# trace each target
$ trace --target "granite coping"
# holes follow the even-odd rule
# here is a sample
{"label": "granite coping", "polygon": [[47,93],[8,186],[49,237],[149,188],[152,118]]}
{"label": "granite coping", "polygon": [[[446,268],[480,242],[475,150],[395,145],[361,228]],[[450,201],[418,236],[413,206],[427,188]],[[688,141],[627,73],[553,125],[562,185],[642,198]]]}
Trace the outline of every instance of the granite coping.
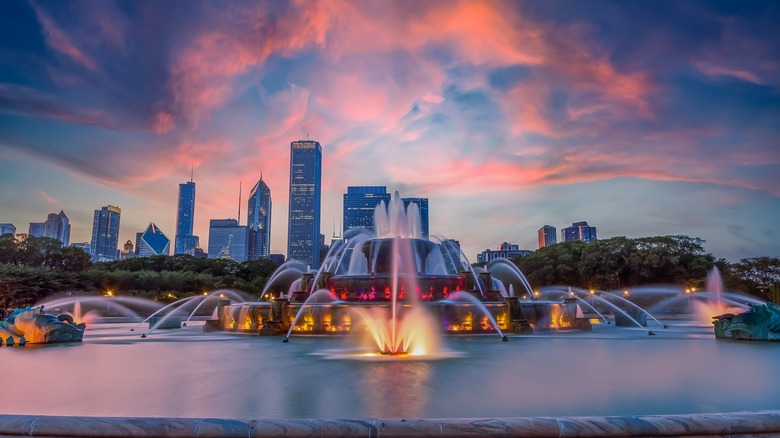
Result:
{"label": "granite coping", "polygon": [[141,438],[164,437],[277,437],[282,438],[325,437],[480,437],[484,436],[544,438],[549,437],[628,437],[632,436],[655,437],[686,436],[780,436],[780,410],[723,413],[628,416],[460,418],[383,419],[379,418],[355,419],[262,419],[242,420],[207,418],[99,417],[35,416],[25,415],[0,415],[0,437],[137,437]]}

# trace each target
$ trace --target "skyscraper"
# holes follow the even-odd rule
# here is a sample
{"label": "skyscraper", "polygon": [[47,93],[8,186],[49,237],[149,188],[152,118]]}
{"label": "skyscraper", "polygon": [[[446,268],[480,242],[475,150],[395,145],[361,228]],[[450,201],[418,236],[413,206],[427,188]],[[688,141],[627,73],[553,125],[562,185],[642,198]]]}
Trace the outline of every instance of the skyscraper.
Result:
{"label": "skyscraper", "polygon": [[121,209],[115,206],[109,205],[101,208],[101,210],[95,210],[93,220],[92,239],[90,245],[90,252],[94,260],[102,260],[100,259],[114,260],[117,258]]}
{"label": "skyscraper", "polygon": [[13,224],[9,223],[4,223],[0,224],[0,235],[11,234],[9,235],[15,236],[16,232],[16,228]]}
{"label": "skyscraper", "polygon": [[307,140],[291,141],[289,208],[288,231],[288,260],[298,260],[316,269],[319,265],[319,245],[320,229],[322,148],[318,142]]}
{"label": "skyscraper", "polygon": [[252,189],[249,196],[248,203],[248,210],[247,225],[254,233],[254,247],[251,252],[250,259],[255,259],[261,257],[268,257],[270,252],[271,218],[271,211],[272,205],[270,189],[263,180],[261,175],[260,179]]}
{"label": "skyscraper", "polygon": [[44,227],[43,236],[59,240],[63,246],[68,246],[70,237],[70,226],[69,219],[61,209],[60,214],[50,213],[48,216],[46,222],[44,222]]}
{"label": "skyscraper", "polygon": [[145,231],[138,236],[137,237],[137,247],[136,251],[139,257],[147,257],[157,255],[169,255],[170,251],[170,240],[154,223],[150,223]]}
{"label": "skyscraper", "polygon": [[374,221],[374,210],[383,200],[387,206],[390,202],[391,196],[387,191],[385,186],[349,186],[346,193],[343,196],[343,230],[344,236],[349,229],[363,229],[374,230],[375,226]]}
{"label": "skyscraper", "polygon": [[250,255],[252,230],[245,226],[239,226],[237,219],[214,219],[210,221],[208,251],[208,258],[212,259],[219,258],[231,259],[239,263],[248,260]]}
{"label": "skyscraper", "polygon": [[401,198],[408,215],[409,209],[409,204],[416,204],[419,210],[421,223],[421,237],[425,239],[429,239],[429,223],[428,202],[428,198]]}
{"label": "skyscraper", "polygon": [[177,213],[177,219],[174,249],[174,254],[183,254],[197,247],[199,243],[199,236],[193,236],[194,215],[196,187],[194,182],[191,180],[188,182],[179,184],[179,189]]}
{"label": "skyscraper", "polygon": [[586,221],[572,223],[571,227],[564,228],[561,232],[562,241],[567,241],[580,240],[588,243],[597,240],[597,232],[596,227],[590,227]]}
{"label": "skyscraper", "polygon": [[29,222],[28,236],[31,237],[45,237],[44,233],[45,229],[45,224],[43,223],[35,223],[31,222],[30,224]]}
{"label": "skyscraper", "polygon": [[557,243],[557,232],[555,226],[545,225],[538,230],[538,244],[539,248],[553,245]]}

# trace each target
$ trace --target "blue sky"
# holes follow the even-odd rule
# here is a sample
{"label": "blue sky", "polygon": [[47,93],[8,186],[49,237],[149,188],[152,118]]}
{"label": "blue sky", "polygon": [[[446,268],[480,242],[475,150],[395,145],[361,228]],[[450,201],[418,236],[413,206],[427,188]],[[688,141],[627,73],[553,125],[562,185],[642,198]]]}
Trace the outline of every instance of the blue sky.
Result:
{"label": "blue sky", "polygon": [[187,180],[194,165],[197,188],[195,232],[206,247],[209,219],[237,217],[239,180],[247,190],[263,175],[273,194],[271,252],[286,252],[289,142],[309,136],[323,144],[323,232],[329,236],[341,216],[341,198],[348,185],[385,185],[407,197],[429,197],[432,234],[460,240],[468,257],[506,241],[535,250],[537,229],[548,223],[560,229],[582,219],[599,228],[599,238],[684,234],[705,239],[707,252],[734,261],[744,257],[780,256],[780,28],[780,6],[777,2],[463,1],[340,2],[336,1],[250,2],[43,2],[11,1],[0,5],[0,222],[12,222],[20,231],[62,209],[71,218],[73,242],[90,240],[92,211],[110,203],[123,209],[120,241],[131,240],[152,221],[173,238],[178,184]]}

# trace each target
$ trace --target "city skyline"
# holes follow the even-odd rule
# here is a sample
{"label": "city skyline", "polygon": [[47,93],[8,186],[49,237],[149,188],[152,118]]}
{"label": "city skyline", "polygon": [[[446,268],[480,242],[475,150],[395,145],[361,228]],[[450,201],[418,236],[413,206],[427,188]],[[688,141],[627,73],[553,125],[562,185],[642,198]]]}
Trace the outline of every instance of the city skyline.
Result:
{"label": "city skyline", "polygon": [[599,227],[599,239],[679,234],[706,239],[705,250],[730,261],[745,257],[780,256],[780,234],[774,228],[780,209],[780,66],[776,60],[780,39],[775,37],[780,8],[774,1],[742,4],[655,2],[598,2],[596,6],[571,2],[365,2],[145,3],[8,3],[0,16],[0,60],[0,85],[0,222],[14,224],[21,233],[53,211],[66,211],[71,223],[71,243],[90,241],[93,210],[113,204],[123,208],[119,242],[131,240],[152,221],[174,235],[178,184],[194,176],[198,188],[193,235],[208,236],[209,219],[236,217],[239,181],[255,181],[261,171],[275,199],[270,253],[287,253],[289,142],[311,138],[323,145],[321,232],[329,237],[333,221],[341,217],[343,193],[349,185],[381,185],[406,197],[427,197],[431,202],[430,234],[459,240],[468,257],[507,241],[532,250],[537,247],[537,230],[545,223],[561,228],[583,219]]}

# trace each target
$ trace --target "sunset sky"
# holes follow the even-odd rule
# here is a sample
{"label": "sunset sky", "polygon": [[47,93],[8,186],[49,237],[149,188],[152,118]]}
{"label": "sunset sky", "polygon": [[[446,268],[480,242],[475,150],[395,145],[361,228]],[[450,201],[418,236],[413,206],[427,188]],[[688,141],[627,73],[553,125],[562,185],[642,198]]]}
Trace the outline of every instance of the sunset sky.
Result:
{"label": "sunset sky", "polygon": [[431,234],[460,240],[468,259],[505,241],[536,250],[536,231],[546,223],[559,229],[581,219],[598,228],[598,238],[685,234],[706,239],[705,250],[733,261],[746,257],[780,255],[780,2],[616,1],[344,1],[240,2],[148,1],[32,2],[12,0],[0,3],[0,223],[10,222],[25,234],[30,222],[42,222],[48,213],[64,210],[72,222],[71,242],[90,241],[93,211],[111,203],[122,208],[120,245],[154,221],[171,240],[174,236],[178,184],[189,180],[192,165],[197,186],[195,233],[207,247],[209,219],[237,217],[239,181],[243,181],[242,223],[246,217],[245,196],[262,174],[273,194],[271,253],[286,253],[290,141],[311,137],[323,146],[322,230],[328,237],[342,218],[342,196],[348,185],[385,185],[407,197],[429,197]]}

